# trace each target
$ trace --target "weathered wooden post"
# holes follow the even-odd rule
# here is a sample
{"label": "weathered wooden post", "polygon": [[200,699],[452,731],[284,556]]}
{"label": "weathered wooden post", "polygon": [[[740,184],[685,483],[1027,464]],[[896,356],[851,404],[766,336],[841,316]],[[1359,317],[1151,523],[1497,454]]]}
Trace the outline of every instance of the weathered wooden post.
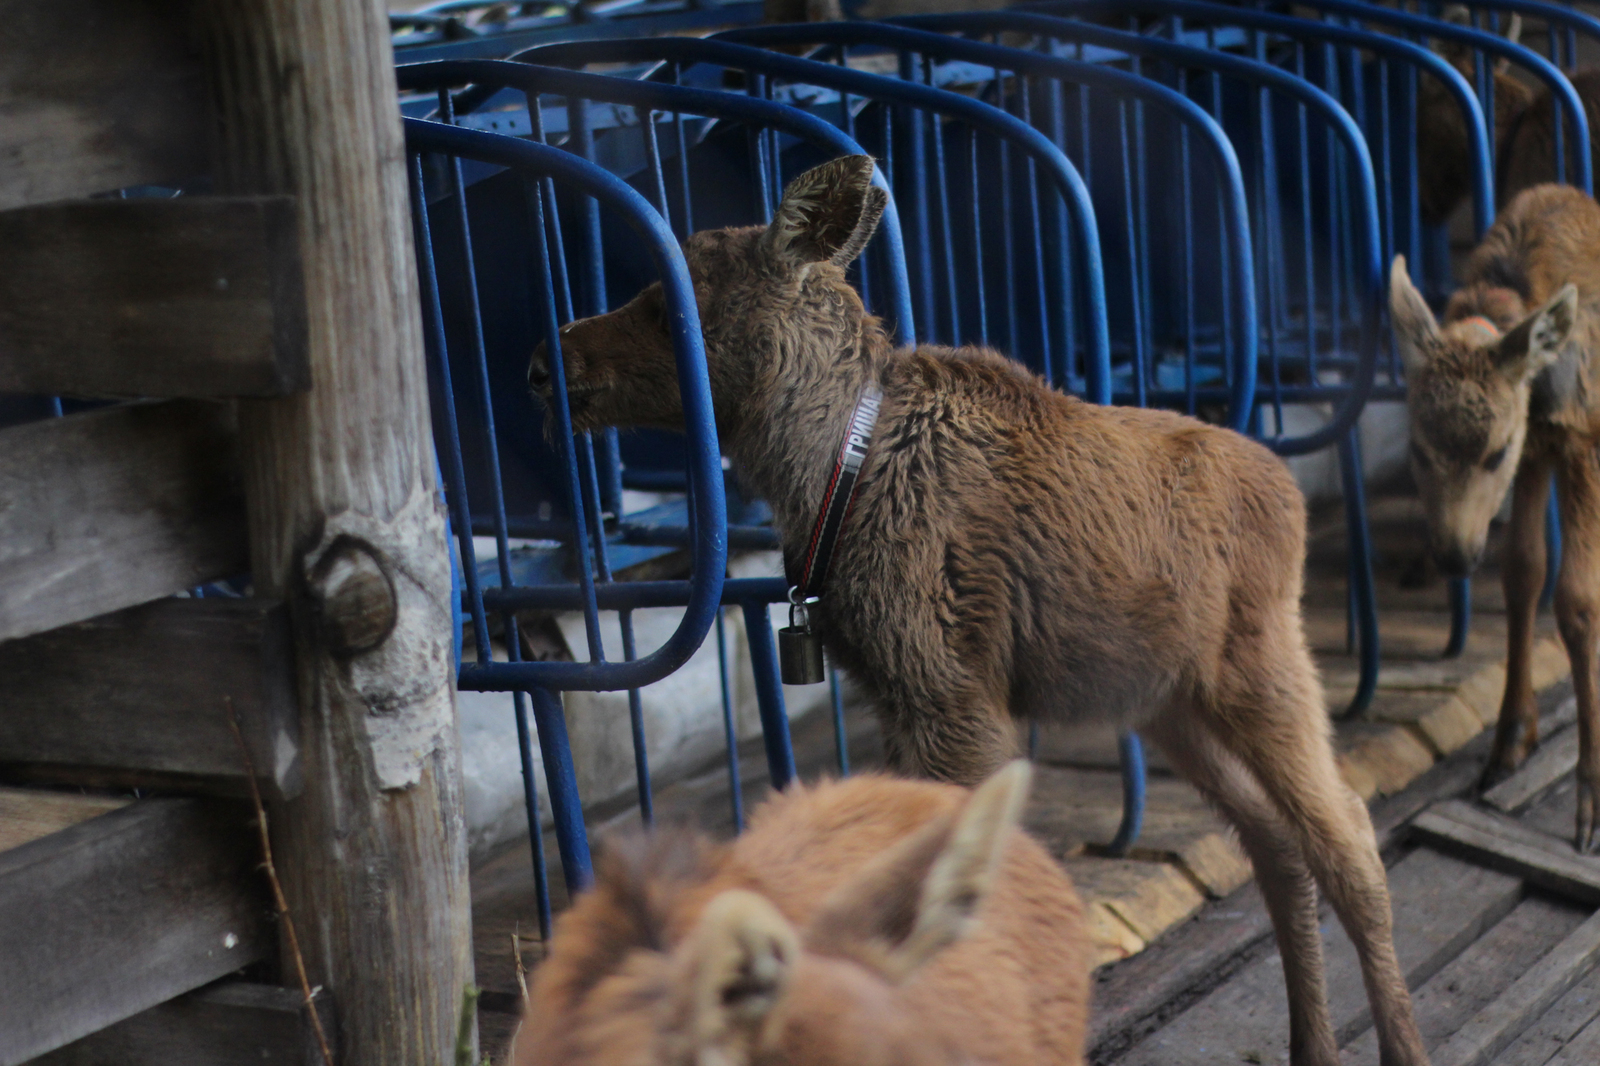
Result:
{"label": "weathered wooden post", "polygon": [[204,29],[218,136],[219,193],[283,193],[296,196],[307,302],[310,390],[278,399],[240,401],[240,420],[256,594],[290,602],[296,656],[305,789],[273,812],[274,846],[313,981],[332,990],[340,1018],[340,1066],[440,1066],[451,1061],[459,1002],[472,973],[467,869],[452,685],[450,572],[432,448],[400,125],[384,5],[376,0],[213,0],[195,6]]}

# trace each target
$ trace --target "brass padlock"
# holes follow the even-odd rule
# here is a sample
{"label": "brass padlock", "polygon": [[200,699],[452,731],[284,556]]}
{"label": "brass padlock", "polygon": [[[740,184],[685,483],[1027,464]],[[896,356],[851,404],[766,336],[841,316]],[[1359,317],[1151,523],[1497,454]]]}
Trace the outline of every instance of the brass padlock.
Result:
{"label": "brass padlock", "polygon": [[778,645],[781,681],[787,685],[800,685],[821,683],[825,678],[822,642],[809,623],[809,606],[818,602],[815,598],[800,602],[791,597],[790,625],[778,631]]}

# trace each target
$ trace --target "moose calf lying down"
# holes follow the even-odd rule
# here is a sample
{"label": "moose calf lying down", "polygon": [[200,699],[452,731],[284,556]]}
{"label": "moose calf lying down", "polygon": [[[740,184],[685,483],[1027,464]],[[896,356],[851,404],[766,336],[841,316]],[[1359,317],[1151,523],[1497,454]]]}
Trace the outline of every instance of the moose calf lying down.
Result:
{"label": "moose calf lying down", "polygon": [[[1013,719],[1108,722],[1145,731],[1237,828],[1274,917],[1290,998],[1292,1062],[1333,1066],[1339,1058],[1325,1000],[1316,886],[1320,884],[1359,950],[1385,1066],[1410,1066],[1427,1061],[1393,949],[1387,883],[1364,806],[1337,773],[1321,686],[1303,636],[1300,615],[1305,516],[1302,497],[1281,461],[1247,438],[1168,412],[1095,406],[1055,392],[1029,371],[986,349],[893,348],[879,320],[868,316],[843,271],[871,237],[887,198],[871,184],[870,157],[838,158],[792,182],[770,226],[695,233],[685,250],[698,301],[720,440],[746,485],[770,502],[789,562],[800,560],[856,405],[872,386],[882,391],[880,416],[815,619],[829,649],[873,698],[894,767],[967,784],[982,779],[1015,751]],[[559,337],[576,426],[683,426],[659,285],[613,313],[568,325]],[[549,366],[541,348],[530,364],[530,385],[549,399]]]}
{"label": "moose calf lying down", "polygon": [[1088,997],[1088,950],[1080,901],[1060,867],[1016,826],[1027,790],[1028,764],[1016,761],[971,794],[952,786],[868,776],[809,788],[797,785],[760,807],[743,837],[719,849],[700,838],[666,835],[603,855],[597,886],[557,922],[549,956],[535,973],[515,1066],[1066,1066],[1081,1063]]}
{"label": "moose calf lying down", "polygon": [[1445,572],[1464,576],[1475,567],[1484,550],[1490,521],[1510,488],[1513,506],[1502,570],[1509,630],[1507,680],[1486,784],[1517,768],[1538,741],[1538,711],[1532,681],[1534,618],[1546,571],[1544,523],[1552,473],[1557,483],[1564,543],[1554,607],[1570,660],[1579,710],[1580,747],[1575,847],[1586,851],[1595,847],[1600,799],[1600,706],[1595,662],[1600,642],[1600,381],[1600,204],[1571,187],[1546,184],[1527,189],[1512,202],[1468,261],[1463,288],[1453,295],[1441,326],[1411,283],[1402,257],[1396,257],[1391,274],[1392,321],[1406,370],[1410,403],[1412,468],[1424,502],[1434,557]]}

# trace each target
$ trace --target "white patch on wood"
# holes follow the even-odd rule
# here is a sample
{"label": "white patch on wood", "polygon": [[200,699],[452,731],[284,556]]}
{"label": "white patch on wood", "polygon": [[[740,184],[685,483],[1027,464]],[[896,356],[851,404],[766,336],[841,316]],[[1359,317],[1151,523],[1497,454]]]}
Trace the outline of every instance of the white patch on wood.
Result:
{"label": "white patch on wood", "polygon": [[420,782],[423,763],[444,745],[449,730],[454,730],[452,614],[448,600],[431,595],[428,589],[452,589],[448,554],[419,551],[419,546],[444,544],[443,512],[435,494],[418,488],[398,513],[383,521],[348,512],[329,518],[319,544],[302,559],[305,571],[311,571],[324,552],[341,536],[353,537],[371,546],[386,569],[395,593],[397,615],[393,631],[376,647],[339,662],[343,679],[368,708],[366,723],[374,772],[382,789],[410,788]]}

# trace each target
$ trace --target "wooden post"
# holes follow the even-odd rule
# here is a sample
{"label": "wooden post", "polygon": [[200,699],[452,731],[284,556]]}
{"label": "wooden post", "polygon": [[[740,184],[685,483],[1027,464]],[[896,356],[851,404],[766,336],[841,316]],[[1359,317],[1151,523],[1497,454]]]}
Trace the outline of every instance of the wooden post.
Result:
{"label": "wooden post", "polygon": [[340,1020],[339,1066],[434,1066],[451,1061],[459,1003],[472,973],[466,851],[453,694],[449,565],[435,471],[401,132],[385,8],[379,0],[207,0],[198,5],[215,108],[219,192],[296,196],[305,285],[311,389],[288,397],[239,402],[255,593],[290,602],[300,705],[304,791],[273,811],[274,848],[313,983],[330,988]]}

